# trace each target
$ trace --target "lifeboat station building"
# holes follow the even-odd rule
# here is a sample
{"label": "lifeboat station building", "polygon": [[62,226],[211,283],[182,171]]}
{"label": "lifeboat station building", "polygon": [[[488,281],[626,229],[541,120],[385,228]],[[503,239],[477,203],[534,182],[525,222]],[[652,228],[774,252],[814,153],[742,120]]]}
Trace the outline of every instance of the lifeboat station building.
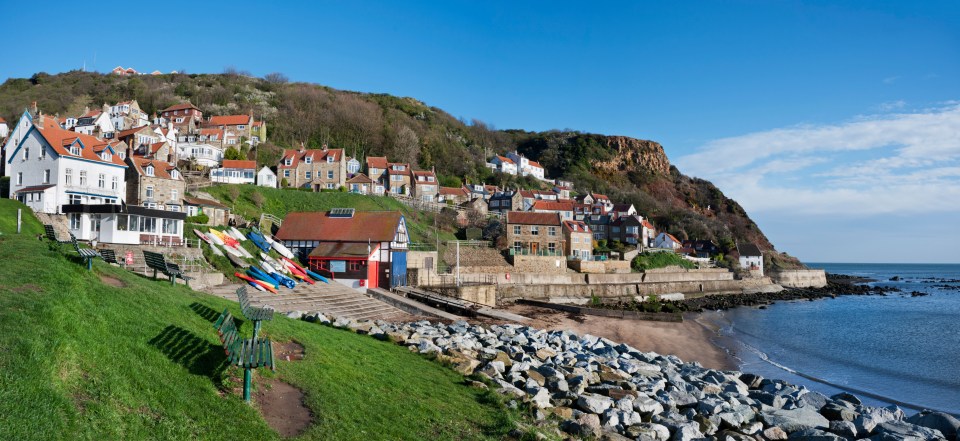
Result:
{"label": "lifeboat station building", "polygon": [[299,258],[307,262],[312,270],[326,276],[330,276],[337,282],[356,289],[365,290],[369,288],[387,288],[406,285],[407,261],[409,238],[405,220],[401,213],[393,211],[356,211],[351,208],[340,208],[325,212],[298,212],[288,214],[275,236]]}

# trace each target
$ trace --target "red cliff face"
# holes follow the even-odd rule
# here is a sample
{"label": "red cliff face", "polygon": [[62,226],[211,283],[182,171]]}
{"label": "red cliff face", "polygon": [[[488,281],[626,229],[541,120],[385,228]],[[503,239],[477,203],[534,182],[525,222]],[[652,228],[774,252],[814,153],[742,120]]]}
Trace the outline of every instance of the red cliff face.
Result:
{"label": "red cliff face", "polygon": [[645,171],[665,175],[669,173],[670,163],[661,145],[655,141],[642,140],[621,136],[610,136],[605,139],[608,146],[615,153],[613,158],[609,160],[590,160],[591,164],[603,174],[625,173],[631,171]]}

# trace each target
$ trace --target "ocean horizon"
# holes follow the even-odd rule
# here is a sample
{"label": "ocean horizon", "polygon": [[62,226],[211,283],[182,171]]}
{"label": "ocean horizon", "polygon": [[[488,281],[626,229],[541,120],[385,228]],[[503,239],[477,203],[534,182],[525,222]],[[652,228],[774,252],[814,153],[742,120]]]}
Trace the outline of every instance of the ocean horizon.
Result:
{"label": "ocean horizon", "polygon": [[874,279],[869,285],[897,288],[901,291],[885,295],[847,296],[809,301],[778,302],[763,309],[744,307],[723,311],[707,311],[699,318],[719,329],[714,341],[737,359],[740,370],[789,381],[828,395],[844,391],[855,393],[871,405],[895,404],[911,411],[930,409],[960,415],[960,327],[956,324],[960,315],[960,264],[836,263],[813,262],[806,265],[826,272]]}

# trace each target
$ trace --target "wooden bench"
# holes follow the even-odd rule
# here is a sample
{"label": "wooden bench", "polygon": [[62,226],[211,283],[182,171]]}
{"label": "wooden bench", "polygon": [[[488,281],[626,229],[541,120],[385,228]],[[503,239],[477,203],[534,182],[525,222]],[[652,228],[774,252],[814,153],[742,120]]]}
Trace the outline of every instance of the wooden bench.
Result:
{"label": "wooden bench", "polygon": [[84,261],[87,265],[88,269],[92,271],[92,263],[93,259],[102,257],[96,250],[88,248],[81,248],[80,245],[74,235],[70,232],[71,241],[76,251]]}
{"label": "wooden bench", "polygon": [[101,249],[99,251],[100,255],[104,262],[112,264],[116,264],[122,267],[126,264],[124,259],[117,259],[116,252],[111,249]]}
{"label": "wooden bench", "polygon": [[57,238],[56,232],[54,227],[50,224],[45,224],[44,227],[45,232],[45,236],[51,241],[51,246],[55,246],[58,250],[63,244],[69,244],[73,242],[69,240],[61,240]]}
{"label": "wooden bench", "polygon": [[251,376],[252,369],[263,367],[274,369],[274,357],[272,345],[269,339],[243,339],[238,332],[234,319],[228,309],[225,309],[214,324],[224,349],[229,364],[237,366],[244,370],[244,386],[243,393],[244,401],[250,402]]}
{"label": "wooden bench", "polygon": [[239,287],[236,291],[241,308],[241,312],[245,318],[252,321],[254,325],[253,337],[255,340],[258,336],[262,321],[271,321],[275,310],[271,306],[259,307],[252,306],[248,294],[246,287]]}
{"label": "wooden bench", "polygon": [[158,271],[163,273],[168,276],[171,283],[173,285],[178,277],[185,281],[188,287],[189,285],[189,280],[193,279],[192,277],[186,276],[177,264],[167,261],[162,254],[148,251],[143,251],[144,260],[148,268],[153,269],[154,271],[153,276],[156,280]]}

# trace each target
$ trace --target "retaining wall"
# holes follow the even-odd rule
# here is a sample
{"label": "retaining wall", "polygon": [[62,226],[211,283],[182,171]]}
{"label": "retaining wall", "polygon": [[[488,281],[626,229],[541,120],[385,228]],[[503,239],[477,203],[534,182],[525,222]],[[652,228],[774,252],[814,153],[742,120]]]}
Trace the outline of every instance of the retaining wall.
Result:
{"label": "retaining wall", "polygon": [[794,288],[818,288],[825,287],[827,283],[824,270],[779,270],[777,271],[768,271],[768,276],[772,278],[775,282],[785,287]]}

